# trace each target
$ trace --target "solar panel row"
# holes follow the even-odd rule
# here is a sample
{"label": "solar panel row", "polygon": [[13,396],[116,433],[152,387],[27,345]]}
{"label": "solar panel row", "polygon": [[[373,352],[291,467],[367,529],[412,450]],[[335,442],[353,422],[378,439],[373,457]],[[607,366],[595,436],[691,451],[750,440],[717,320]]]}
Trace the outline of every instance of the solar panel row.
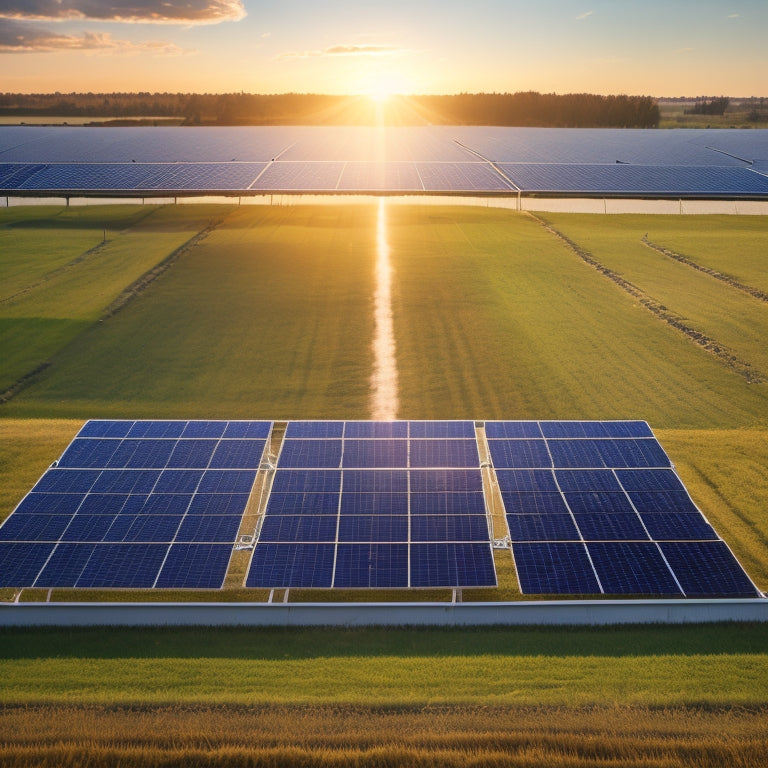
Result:
{"label": "solar panel row", "polygon": [[[258,470],[274,475],[245,583],[252,587],[461,587],[494,585],[496,581],[474,421],[289,421],[275,470],[262,463],[273,423],[262,421],[111,421],[90,421],[0,528],[0,585],[54,587],[218,587],[222,586]],[[498,421],[485,423],[486,438],[507,521],[518,578],[523,593],[620,594],[751,597],[758,594],[744,571],[693,503],[646,422]]]}
{"label": "solar panel row", "polygon": [[0,583],[7,586],[74,587],[221,587],[272,425],[263,421],[90,421],[83,427],[54,467],[50,468],[0,528]]}
{"label": "solar panel row", "polygon": [[473,421],[416,422],[288,422],[262,527],[259,532],[246,584],[261,587],[388,588],[492,586],[496,581]]}
{"label": "solar panel row", "polygon": [[519,582],[523,593],[582,594],[652,594],[697,597],[705,596],[754,597],[758,592],[726,546],[693,503],[664,452],[644,422],[490,422],[485,425],[489,447],[506,516]]}

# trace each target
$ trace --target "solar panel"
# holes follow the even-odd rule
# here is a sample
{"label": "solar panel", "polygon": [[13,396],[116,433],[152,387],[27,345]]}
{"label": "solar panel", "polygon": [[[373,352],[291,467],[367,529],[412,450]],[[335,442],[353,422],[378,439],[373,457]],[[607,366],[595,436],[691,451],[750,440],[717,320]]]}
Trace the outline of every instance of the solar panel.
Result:
{"label": "solar panel", "polygon": [[404,543],[338,543],[334,575],[334,587],[341,588],[408,588],[408,566],[409,546]]}
{"label": "solar panel", "polygon": [[731,597],[735,598],[758,597],[759,593],[724,542],[720,541],[704,541],[700,542],[662,542],[658,545],[676,576],[684,592],[687,597]]}
{"label": "solar panel", "polygon": [[616,595],[638,594],[680,596],[682,592],[660,552],[656,544],[648,542],[602,542],[588,544],[587,548],[605,594]]}
{"label": "solar panel", "polygon": [[580,541],[581,537],[572,516],[566,513],[555,513],[551,514],[519,514],[507,515],[507,522],[509,529],[511,542],[576,541]]}
{"label": "solar panel", "polygon": [[[317,578],[311,569],[268,569],[264,560],[264,548],[277,555],[291,555],[291,551],[274,551],[273,544],[326,543],[333,546],[332,585],[337,588],[408,588],[414,563],[413,548],[417,542],[464,544],[486,543],[490,558],[490,533],[484,499],[474,421],[401,421],[379,422],[352,421],[348,422],[289,422],[249,572],[249,582],[273,588],[283,586],[288,578],[293,586],[309,587],[327,580],[325,573]],[[444,556],[461,557],[463,548],[443,549]],[[463,575],[464,569],[455,563],[445,572]],[[461,587],[454,578],[441,586]],[[322,466],[343,468],[339,471],[323,470]],[[322,559],[322,570],[329,565]]]}
{"label": "solar panel", "polygon": [[287,588],[296,587],[319,588],[328,588],[332,586],[334,563],[336,545],[321,543],[265,543],[258,544],[254,549],[246,581],[246,587]]}
{"label": "solar panel", "polygon": [[167,557],[159,574],[155,586],[159,588],[176,588],[217,589],[222,588],[232,553],[231,544],[199,544],[174,544],[170,547]]}
{"label": "solar panel", "polygon": [[521,590],[525,594],[600,594],[601,589],[584,545],[580,543],[556,542],[539,543],[515,542],[511,545]]}
{"label": "solar panel", "polygon": [[466,542],[445,542],[443,543],[414,543],[411,548],[411,587],[446,587],[458,585],[469,587],[496,587],[496,576],[490,543]]}

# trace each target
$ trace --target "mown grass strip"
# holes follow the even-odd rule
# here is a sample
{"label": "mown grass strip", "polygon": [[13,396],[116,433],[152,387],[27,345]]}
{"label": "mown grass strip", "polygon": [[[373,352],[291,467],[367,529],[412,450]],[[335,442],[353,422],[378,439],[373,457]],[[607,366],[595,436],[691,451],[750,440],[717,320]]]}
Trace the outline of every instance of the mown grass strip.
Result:
{"label": "mown grass strip", "polygon": [[546,628],[488,628],[444,630],[377,630],[192,628],[176,629],[7,629],[0,631],[0,692],[5,703],[84,703],[110,705],[211,703],[215,704],[336,704],[417,706],[435,704],[592,706],[618,703],[640,706],[763,706],[768,678],[768,628],[763,624],[676,627]]}

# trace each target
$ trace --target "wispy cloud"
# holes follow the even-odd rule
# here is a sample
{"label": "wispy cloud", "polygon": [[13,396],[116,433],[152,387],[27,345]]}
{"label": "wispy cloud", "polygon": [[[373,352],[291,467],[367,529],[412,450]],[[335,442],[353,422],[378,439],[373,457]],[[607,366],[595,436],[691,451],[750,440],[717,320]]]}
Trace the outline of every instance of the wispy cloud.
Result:
{"label": "wispy cloud", "polygon": [[173,24],[213,24],[225,21],[238,21],[246,16],[243,0],[0,0],[0,18],[30,21],[51,21],[84,20],[105,22],[158,23]]}
{"label": "wispy cloud", "polygon": [[736,19],[740,18],[741,14],[737,13],[732,13],[734,14],[729,14],[727,18],[730,19]]}
{"label": "wispy cloud", "polygon": [[574,18],[576,19],[574,20],[580,21],[585,19],[593,15],[594,15],[594,11],[590,10],[580,14]]}
{"label": "wispy cloud", "polygon": [[394,45],[362,44],[338,44],[321,50],[317,50],[298,52],[288,52],[281,54],[278,58],[282,60],[301,58],[328,57],[341,56],[384,56],[407,53],[407,49]]}
{"label": "wispy cloud", "polygon": [[113,38],[110,33],[96,32],[87,32],[80,35],[68,35],[44,29],[39,25],[20,22],[7,21],[0,24],[0,53],[43,53],[69,51],[118,54],[130,54],[145,53],[161,56],[173,56],[190,53],[170,42],[160,41],[151,41],[139,43]]}

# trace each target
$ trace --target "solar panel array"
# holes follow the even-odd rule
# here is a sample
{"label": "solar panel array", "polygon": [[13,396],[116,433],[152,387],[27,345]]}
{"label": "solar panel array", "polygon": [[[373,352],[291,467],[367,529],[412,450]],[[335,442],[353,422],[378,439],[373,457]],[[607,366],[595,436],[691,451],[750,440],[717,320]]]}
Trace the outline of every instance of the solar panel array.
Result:
{"label": "solar panel array", "polygon": [[710,130],[663,131],[606,129],[553,129],[427,126],[391,128],[353,127],[112,128],[0,126],[0,194],[106,194],[110,195],[312,193],[422,193],[583,195],[741,197],[768,197],[768,131]]}
{"label": "solar panel array", "polygon": [[[148,421],[90,420],[0,527],[0,586],[102,588],[222,588],[234,549],[246,534],[254,542],[244,584],[260,588],[456,588],[496,586],[492,541],[494,533],[483,480],[484,465],[498,486],[519,584],[524,594],[623,595],[748,598],[760,593],[692,501],[646,422],[494,421],[484,423],[490,464],[483,465],[474,421],[288,421],[276,461],[267,453],[275,425],[268,421]],[[263,507],[250,501],[258,475],[270,481]]]}
{"label": "solar panel array", "polygon": [[486,435],[506,516],[518,578],[523,594],[639,594],[694,597],[756,597],[759,593],[728,548],[693,503],[667,457],[645,422],[486,422]]}
{"label": "solar panel array", "polygon": [[49,469],[0,528],[0,586],[104,588],[218,588],[222,587],[240,525],[273,424],[263,421],[90,421],[83,427],[57,463]]}
{"label": "solar panel array", "polygon": [[495,586],[496,582],[474,422],[379,422],[288,422],[271,491],[246,582],[249,587],[397,588]]}

